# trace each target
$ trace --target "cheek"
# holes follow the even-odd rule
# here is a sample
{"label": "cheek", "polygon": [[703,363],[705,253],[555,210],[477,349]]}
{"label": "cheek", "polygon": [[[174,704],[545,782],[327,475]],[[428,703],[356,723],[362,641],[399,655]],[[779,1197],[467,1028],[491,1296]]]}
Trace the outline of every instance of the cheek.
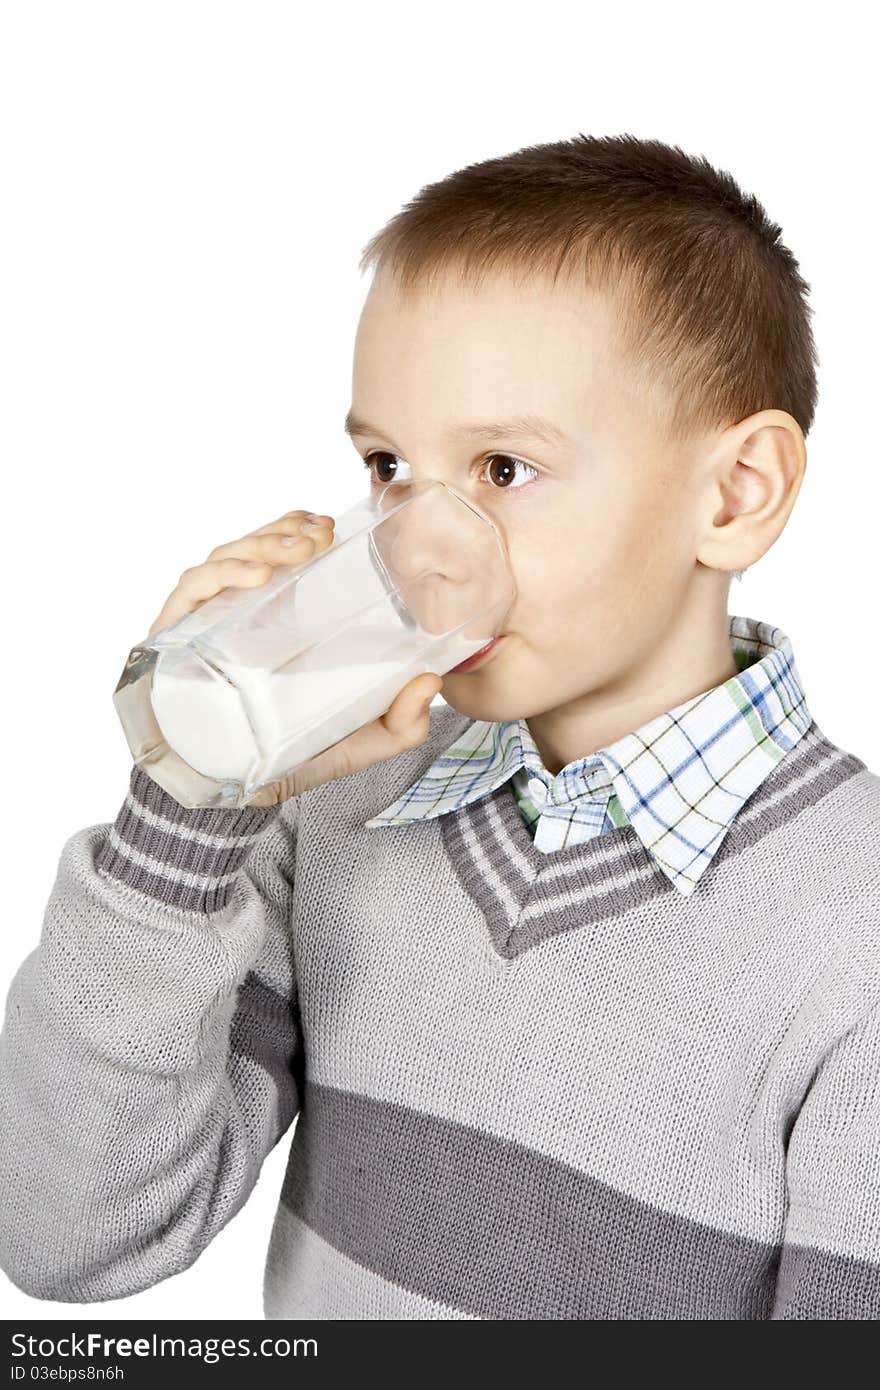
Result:
{"label": "cheek", "polygon": [[517,587],[517,597],[508,622],[510,629],[555,641],[600,593],[604,575],[616,564],[606,528],[598,524],[595,518],[569,510],[564,514],[546,518],[529,517],[529,524],[508,533],[508,551]]}
{"label": "cheek", "polygon": [[506,626],[552,641],[571,632],[574,621],[582,632],[585,624],[599,641],[603,630],[652,586],[663,589],[663,580],[675,563],[675,537],[680,542],[678,510],[669,494],[655,488],[632,488],[599,495],[598,490],[577,494],[564,509],[555,509],[553,517],[534,514],[507,529],[507,545],[517,585],[517,598]]}
{"label": "cheek", "polygon": [[627,563],[651,564],[681,547],[682,533],[687,523],[687,501],[681,481],[662,471],[652,459],[635,456],[626,460],[619,472],[607,479],[605,488],[589,497],[579,494],[578,513],[586,519],[595,541],[596,553],[603,557],[606,565],[613,568],[626,556]]}

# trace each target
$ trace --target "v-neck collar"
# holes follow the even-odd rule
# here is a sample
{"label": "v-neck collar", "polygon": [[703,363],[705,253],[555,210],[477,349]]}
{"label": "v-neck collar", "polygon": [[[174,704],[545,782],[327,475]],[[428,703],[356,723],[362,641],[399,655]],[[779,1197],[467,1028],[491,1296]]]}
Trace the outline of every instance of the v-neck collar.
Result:
{"label": "v-neck collar", "polygon": [[645,848],[635,830],[628,825],[559,850],[549,856],[536,849],[515,800],[510,783],[505,783],[483,798],[467,803],[457,815],[438,819],[445,851],[461,885],[482,910],[496,954],[510,960],[561,932],[579,929],[635,908],[659,896],[677,895],[677,890]]}
{"label": "v-neck collar", "polygon": [[[456,878],[483,915],[496,961],[509,962],[566,931],[594,931],[604,923],[655,902],[669,904],[673,895],[682,913],[702,911],[702,898],[683,899],[631,825],[625,825],[546,855],[535,847],[508,782],[486,795],[465,804],[456,815],[443,815],[437,821],[444,850]],[[774,772],[758,787],[734,822],[714,859],[715,868],[753,847],[767,835],[790,824],[801,813],[850,778],[865,770],[864,761],[837,746],[814,723]]]}

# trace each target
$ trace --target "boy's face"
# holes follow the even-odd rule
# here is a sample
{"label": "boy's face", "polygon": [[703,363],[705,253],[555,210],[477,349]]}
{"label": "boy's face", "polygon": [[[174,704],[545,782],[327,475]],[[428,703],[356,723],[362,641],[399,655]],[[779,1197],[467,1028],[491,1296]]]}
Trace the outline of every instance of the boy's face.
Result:
{"label": "boy's face", "polygon": [[[441,694],[452,707],[474,719],[528,718],[569,707],[576,716],[579,700],[613,695],[621,710],[660,641],[682,615],[697,569],[700,489],[695,449],[662,450],[655,421],[659,401],[636,376],[615,340],[615,305],[584,288],[534,279],[521,285],[499,273],[476,289],[459,287],[450,276],[428,293],[420,290],[403,297],[382,273],[374,278],[359,323],[354,353],[352,414],[375,427],[375,432],[352,435],[360,455],[375,454],[370,472],[376,484],[434,478],[446,482],[490,517],[504,535],[518,593],[502,625],[503,639],[473,670],[444,676]],[[504,422],[527,414],[539,417],[566,437],[551,443],[503,428],[493,438],[451,435],[465,425]]]}

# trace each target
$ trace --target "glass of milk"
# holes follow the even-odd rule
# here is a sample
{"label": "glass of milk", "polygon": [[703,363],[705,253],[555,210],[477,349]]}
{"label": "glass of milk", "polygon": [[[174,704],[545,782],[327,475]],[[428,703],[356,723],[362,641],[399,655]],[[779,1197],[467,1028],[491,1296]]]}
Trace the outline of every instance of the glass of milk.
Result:
{"label": "glass of milk", "polygon": [[385,713],[402,687],[422,672],[443,675],[488,644],[499,632],[516,594],[503,537],[493,522],[447,484],[432,480],[424,482],[390,482],[336,518],[332,545],[300,565],[279,567],[267,582],[253,589],[225,589],[174,625],[140,641],[130,652],[113,697],[134,761],[184,807],[242,807],[254,793]]}

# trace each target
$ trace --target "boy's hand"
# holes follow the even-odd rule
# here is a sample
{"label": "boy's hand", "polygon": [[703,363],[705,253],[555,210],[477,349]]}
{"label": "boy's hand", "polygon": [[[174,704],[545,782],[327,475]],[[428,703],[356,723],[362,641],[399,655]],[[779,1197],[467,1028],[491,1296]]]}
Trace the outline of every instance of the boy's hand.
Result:
{"label": "boy's hand", "polygon": [[442,678],[432,672],[420,674],[403,687],[385,713],[298,767],[281,781],[260,789],[246,802],[250,806],[275,805],[323,783],[352,774],[374,764],[394,757],[403,751],[417,747],[427,739],[430,729],[429,703],[442,686]]}
{"label": "boy's hand", "polygon": [[[275,566],[301,564],[330,546],[333,536],[333,517],[294,510],[238,539],[216,547],[202,564],[186,569],[147,634],[173,626],[226,587],[254,588],[268,581]],[[343,777],[420,745],[429,734],[429,703],[442,686],[442,678],[430,672],[420,674],[402,688],[385,714],[301,765],[282,781],[260,789],[246,805],[275,805],[323,783]]]}
{"label": "boy's hand", "polygon": [[315,514],[300,510],[290,512],[238,539],[216,547],[202,564],[185,570],[148,632],[148,636],[175,625],[204,602],[228,587],[254,588],[266,582],[271,576],[273,566],[301,564],[329,546],[332,540],[333,518],[324,514]]}

